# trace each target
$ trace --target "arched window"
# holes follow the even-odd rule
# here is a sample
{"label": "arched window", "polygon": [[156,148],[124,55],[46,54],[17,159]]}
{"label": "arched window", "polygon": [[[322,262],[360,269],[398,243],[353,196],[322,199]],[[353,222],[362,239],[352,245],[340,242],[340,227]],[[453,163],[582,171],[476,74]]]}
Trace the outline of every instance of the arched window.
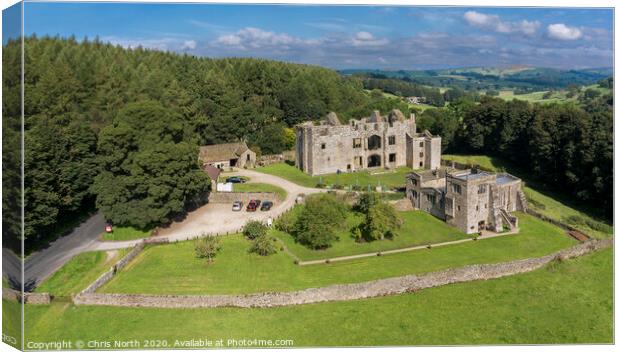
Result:
{"label": "arched window", "polygon": [[373,150],[381,148],[381,137],[377,135],[372,135],[372,136],[368,138],[368,150]]}

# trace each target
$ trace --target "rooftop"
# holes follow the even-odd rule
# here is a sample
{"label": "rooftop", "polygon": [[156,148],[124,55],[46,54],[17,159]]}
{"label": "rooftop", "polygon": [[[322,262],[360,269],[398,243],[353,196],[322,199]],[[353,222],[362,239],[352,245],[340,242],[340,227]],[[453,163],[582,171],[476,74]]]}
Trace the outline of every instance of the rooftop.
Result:
{"label": "rooftop", "polygon": [[205,163],[209,162],[222,161],[238,158],[242,153],[249,149],[245,142],[238,142],[234,143],[230,143],[202,146],[200,147],[199,158]]}

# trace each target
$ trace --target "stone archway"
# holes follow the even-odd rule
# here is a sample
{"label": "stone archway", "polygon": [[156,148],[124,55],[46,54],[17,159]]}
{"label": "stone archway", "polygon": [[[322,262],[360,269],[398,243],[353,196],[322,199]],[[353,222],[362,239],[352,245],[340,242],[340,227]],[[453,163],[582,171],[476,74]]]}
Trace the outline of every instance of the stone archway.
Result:
{"label": "stone archway", "polygon": [[381,165],[381,156],[377,154],[373,154],[368,157],[368,168],[376,167],[380,167]]}
{"label": "stone archway", "polygon": [[375,150],[381,148],[381,137],[377,135],[373,135],[368,138],[368,150]]}

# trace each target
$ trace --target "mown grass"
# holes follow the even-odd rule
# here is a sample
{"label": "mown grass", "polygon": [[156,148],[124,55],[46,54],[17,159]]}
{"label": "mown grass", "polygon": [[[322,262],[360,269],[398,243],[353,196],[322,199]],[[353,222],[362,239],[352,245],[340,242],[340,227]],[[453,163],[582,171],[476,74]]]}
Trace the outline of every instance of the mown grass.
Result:
{"label": "mown grass", "polygon": [[103,233],[102,240],[107,241],[122,241],[138,239],[149,237],[151,234],[151,230],[142,230],[136,229],[132,227],[119,227],[113,226],[113,232],[109,233]]}
{"label": "mown grass", "polygon": [[398,187],[404,187],[406,182],[405,176],[413,170],[404,166],[393,171],[387,170],[382,170],[378,172],[361,171],[349,173],[333,174],[329,174],[318,176],[311,176],[305,173],[294,166],[284,163],[277,163],[268,166],[256,168],[256,171],[281,177],[290,181],[306,187],[315,187],[320,183],[329,186],[335,185],[348,186],[359,186],[365,190],[379,186],[391,188]]}
{"label": "mown grass", "polygon": [[84,289],[112,266],[117,261],[129,251],[129,249],[121,249],[110,252],[114,254],[110,256],[104,251],[85,252],[77,255],[70,260],[50,277],[38,286],[35,291],[38,292],[47,292],[57,297],[62,296],[66,297],[78,293]]}
{"label": "mown grass", "polygon": [[292,339],[295,347],[326,346],[459,345],[486,344],[542,344],[613,343],[613,258],[611,248],[581,258],[565,261],[546,269],[499,279],[450,285],[401,295],[360,300],[264,309],[219,308],[215,309],[169,309],[81,306],[59,303],[48,306],[26,305],[26,341],[87,340],[166,340],[170,349],[176,340],[207,338],[217,340],[252,338],[263,339]]}
{"label": "mown grass", "polygon": [[500,92],[499,97],[505,100],[511,100],[515,99],[527,101],[534,103],[547,103],[556,102],[577,101],[577,95],[571,98],[567,97],[567,91],[556,91],[552,92],[550,97],[544,98],[544,95],[549,91],[539,91],[523,94],[515,95],[513,90],[505,90]]}
{"label": "mown grass", "polygon": [[613,227],[605,220],[599,216],[594,215],[603,211],[578,205],[575,201],[564,195],[559,194],[540,183],[527,177],[527,173],[511,163],[501,159],[482,155],[445,155],[441,157],[446,160],[451,160],[465,164],[475,164],[492,171],[505,171],[521,178],[525,181],[524,190],[530,208],[552,219],[566,223],[595,238],[605,238],[613,235]]}
{"label": "mown grass", "polygon": [[2,299],[2,326],[3,342],[20,350],[22,337],[21,320],[21,306],[18,302],[6,299]]}
{"label": "mown grass", "polygon": [[[336,233],[338,240],[333,243],[332,247],[324,250],[312,250],[296,242],[293,236],[284,232],[273,230],[273,234],[284,242],[289,250],[302,260],[321,259],[402,248],[435,243],[458,240],[471,237],[466,234],[425,212],[417,211],[398,212],[399,217],[403,220],[402,226],[397,232],[396,236],[390,239],[379,240],[370,242],[356,243],[352,236],[352,229],[358,226],[363,220],[363,214],[351,211],[347,218],[346,225],[344,229]],[[300,206],[292,211],[297,212]]]}
{"label": "mown grass", "polygon": [[222,248],[212,264],[195,257],[194,243],[190,241],[150,247],[144,251],[99,291],[117,293],[196,294],[203,293],[221,294],[295,290],[341,283],[351,283],[415,273],[426,272],[477,263],[491,263],[544,255],[575,244],[561,229],[525,214],[519,214],[521,230],[519,234],[424,250],[333,263],[308,266],[297,266],[289,255],[282,250],[267,258],[248,253],[250,242],[238,234],[220,238]]}
{"label": "mown grass", "polygon": [[283,188],[271,184],[259,183],[237,183],[233,185],[233,192],[271,192],[277,194],[278,198],[282,199],[286,199],[287,193]]}

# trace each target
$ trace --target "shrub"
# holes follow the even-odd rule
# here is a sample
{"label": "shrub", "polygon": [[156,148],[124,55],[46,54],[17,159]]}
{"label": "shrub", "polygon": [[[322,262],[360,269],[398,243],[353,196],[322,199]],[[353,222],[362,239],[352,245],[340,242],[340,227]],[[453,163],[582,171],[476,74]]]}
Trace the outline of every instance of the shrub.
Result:
{"label": "shrub", "polygon": [[253,240],[252,244],[249,250],[251,253],[255,253],[261,256],[266,256],[274,254],[277,250],[272,237],[265,234],[261,234]]}
{"label": "shrub", "polygon": [[363,213],[366,214],[371,207],[377,204],[381,201],[380,197],[377,193],[371,192],[364,192],[360,197],[358,201],[355,205],[354,208],[355,210]]}
{"label": "shrub", "polygon": [[402,224],[402,222],[393,206],[384,202],[379,202],[369,207],[364,220],[360,226],[365,239],[370,241],[375,240],[382,240],[387,237],[388,238],[395,236],[395,232]]}
{"label": "shrub", "polygon": [[222,248],[219,242],[219,238],[212,236],[207,236],[197,241],[195,247],[196,256],[199,258],[207,258],[209,263],[211,263],[218,252]]}
{"label": "shrub", "polygon": [[345,204],[337,199],[334,195],[326,194],[321,194],[306,198],[306,202],[294,225],[293,234],[296,238],[298,242],[312,249],[322,249],[330,247],[333,241],[338,238],[334,232],[346,224],[347,208]]}
{"label": "shrub", "polygon": [[289,212],[282,214],[281,217],[276,220],[274,224],[275,228],[280,231],[288,233],[292,233],[293,230],[295,225],[296,217],[293,211],[289,211]]}
{"label": "shrub", "polygon": [[267,226],[256,220],[249,220],[245,225],[242,231],[245,237],[251,240],[253,240],[261,236],[266,234],[268,229]]}
{"label": "shrub", "polygon": [[358,226],[354,228],[353,227],[352,236],[356,242],[360,242],[364,241],[362,232],[359,226]]}
{"label": "shrub", "polygon": [[565,217],[565,221],[570,224],[575,225],[583,225],[585,224],[585,220],[580,216],[576,215],[570,215],[572,216]]}
{"label": "shrub", "polygon": [[344,188],[344,185],[340,184],[335,184],[331,187],[334,189],[340,190]]}
{"label": "shrub", "polygon": [[324,183],[320,182],[318,183],[317,183],[315,187],[318,188],[325,188],[326,186]]}

